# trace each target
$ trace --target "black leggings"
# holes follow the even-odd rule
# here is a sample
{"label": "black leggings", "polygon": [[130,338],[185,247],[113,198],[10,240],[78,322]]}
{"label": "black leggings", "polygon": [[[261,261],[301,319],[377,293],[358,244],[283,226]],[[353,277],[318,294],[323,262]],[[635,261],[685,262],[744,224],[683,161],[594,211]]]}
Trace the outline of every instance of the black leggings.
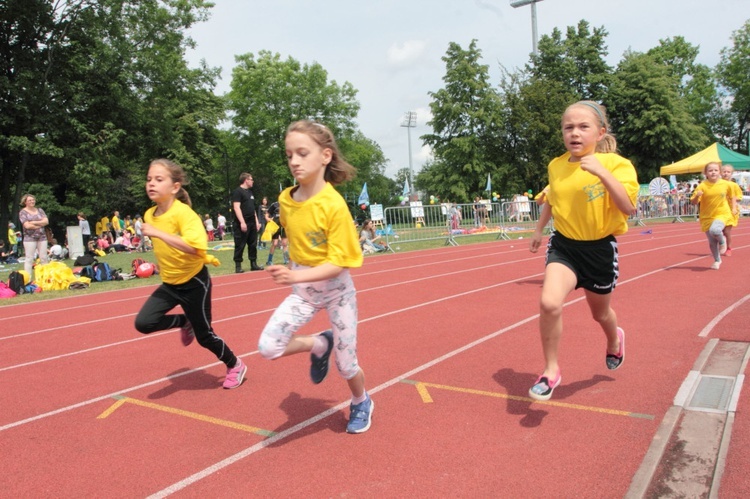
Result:
{"label": "black leggings", "polygon": [[[211,324],[211,281],[208,269],[204,266],[201,271],[185,283],[178,285],[163,284],[148,298],[135,319],[135,328],[140,332],[146,334],[158,331],[182,327],[189,321],[193,328],[197,342],[202,346],[215,354],[217,358],[230,368],[235,366],[237,358],[223,340],[214,333]],[[177,305],[181,305],[185,314],[166,314]]]}

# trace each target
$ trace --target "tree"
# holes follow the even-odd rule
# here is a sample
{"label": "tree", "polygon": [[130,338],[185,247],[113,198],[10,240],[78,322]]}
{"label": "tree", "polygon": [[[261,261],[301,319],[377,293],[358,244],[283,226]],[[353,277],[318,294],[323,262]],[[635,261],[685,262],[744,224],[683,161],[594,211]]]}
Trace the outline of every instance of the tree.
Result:
{"label": "tree", "polygon": [[659,167],[705,147],[710,140],[705,131],[689,113],[686,101],[680,98],[675,73],[648,54],[628,53],[615,71],[609,93],[605,102],[608,108],[610,120],[618,141],[618,145],[624,156],[633,161],[641,182],[646,182],[659,175]]}
{"label": "tree", "polygon": [[722,107],[721,98],[713,73],[709,67],[695,62],[700,50],[689,43],[682,37],[678,36],[672,39],[660,40],[659,46],[648,51],[647,55],[651,56],[660,64],[666,67],[668,74],[672,76],[681,100],[685,102],[688,112],[699,126],[703,127],[707,136],[712,136],[717,139],[724,135],[732,117]]}
{"label": "tree", "polygon": [[442,59],[446,63],[445,88],[430,93],[432,100],[430,106],[433,117],[430,123],[434,133],[421,136],[422,140],[432,147],[436,160],[430,167],[432,190],[444,198],[456,202],[466,202],[483,189],[487,174],[493,172],[496,165],[493,150],[498,138],[500,112],[498,95],[490,86],[488,66],[480,64],[481,53],[474,39],[465,51],[457,43],[450,43],[447,53]]}
{"label": "tree", "polygon": [[530,190],[540,191],[547,183],[547,166],[550,160],[564,152],[560,128],[561,116],[567,106],[578,100],[586,99],[600,102],[606,96],[612,71],[603,58],[608,54],[605,42],[607,32],[602,28],[591,30],[588,23],[582,20],[577,27],[568,27],[564,39],[561,30],[554,29],[550,35],[541,37],[538,54],[532,54],[525,70],[512,73],[504,70],[500,85],[500,97],[502,102],[503,116],[499,121],[504,127],[500,144],[497,191],[505,196]]}
{"label": "tree", "polygon": [[244,170],[252,171],[260,192],[264,191],[268,185],[277,185],[280,180],[285,185],[291,185],[292,179],[286,164],[284,137],[288,124],[301,119],[314,119],[328,126],[340,142],[353,135],[355,130],[354,119],[359,111],[359,104],[356,100],[356,91],[349,82],[340,85],[334,81],[329,81],[327,72],[319,63],[302,64],[290,57],[282,62],[280,55],[261,50],[257,57],[253,53],[236,56],[237,63],[232,73],[231,91],[226,96],[227,106],[232,114],[232,144],[227,144],[233,163],[244,165]]}
{"label": "tree", "polygon": [[587,21],[581,20],[576,27],[567,27],[565,40],[560,32],[556,27],[549,36],[541,36],[538,54],[532,54],[527,69],[532,80],[541,80],[554,82],[571,91],[581,99],[593,100],[599,102],[604,98],[608,88],[608,80],[612,71],[605,61],[607,50],[605,39],[608,33],[604,28],[595,28],[592,32]]}
{"label": "tree", "polygon": [[750,154],[750,20],[741,28],[732,34],[733,46],[725,48],[721,51],[721,60],[717,68],[719,79],[731,94],[730,109],[734,119],[732,134],[730,144],[746,154]]}
{"label": "tree", "polygon": [[217,72],[204,67],[189,69],[182,55],[192,42],[184,33],[191,25],[205,19],[210,4],[201,0],[72,0],[53,2],[42,0],[8,0],[0,4],[0,59],[4,64],[0,84],[0,210],[0,224],[5,224],[22,192],[34,184],[44,184],[50,188],[60,210],[49,214],[52,222],[64,225],[80,209],[96,216],[117,209],[125,213],[143,210],[149,204],[142,187],[148,160],[166,155],[184,165],[195,186],[192,197],[199,203],[212,199],[214,188],[205,166],[210,164],[216,127],[223,114],[222,102],[213,93]]}

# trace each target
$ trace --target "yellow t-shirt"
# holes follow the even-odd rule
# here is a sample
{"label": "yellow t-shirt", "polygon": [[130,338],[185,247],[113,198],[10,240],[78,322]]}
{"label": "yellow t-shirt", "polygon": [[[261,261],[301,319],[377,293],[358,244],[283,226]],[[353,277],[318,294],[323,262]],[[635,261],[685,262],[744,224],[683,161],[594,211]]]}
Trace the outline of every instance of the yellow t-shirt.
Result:
{"label": "yellow t-shirt", "polygon": [[100,235],[101,233],[108,232],[109,230],[109,225],[110,221],[108,217],[104,216],[101,220],[101,226],[102,232],[96,235]]}
{"label": "yellow t-shirt", "polygon": [[157,237],[152,238],[153,249],[159,265],[159,271],[161,278],[164,283],[176,285],[186,282],[200,271],[205,263],[220,264],[216,258],[207,254],[207,234],[199,215],[187,205],[175,199],[168,211],[158,216],[153,216],[157,206],[148,209],[144,216],[144,222],[166,233],[180,236],[185,243],[198,250],[198,254],[188,254],[169,245]]}
{"label": "yellow t-shirt", "polygon": [[[729,182],[731,189],[731,197],[735,198],[737,206],[739,210],[739,205],[742,200],[743,196],[742,190],[738,184],[734,182]],[[737,215],[733,213],[733,218],[731,222],[726,225],[730,226],[737,226],[739,222],[740,214],[738,209]],[[730,209],[731,212],[731,203],[729,203]]]}
{"label": "yellow t-shirt", "polygon": [[289,243],[289,251],[291,260],[300,265],[315,267],[327,262],[343,268],[356,268],[362,265],[363,257],[353,220],[345,201],[329,182],[323,190],[308,200],[299,203],[292,198],[292,191],[298,187],[287,188],[279,196],[281,226],[285,228]]}
{"label": "yellow t-shirt", "polygon": [[[580,162],[569,162],[570,154],[566,153],[551,161],[548,167],[549,189],[547,200],[551,207],[556,231],[568,238],[576,240],[589,241],[601,239],[610,235],[620,235],[627,232],[629,215],[619,210],[598,177],[581,169]],[[614,153],[595,153],[596,158],[624,186],[629,197],[635,206],[639,188],[636,171],[630,161]]]}
{"label": "yellow t-shirt", "polygon": [[722,220],[727,226],[734,218],[729,205],[728,199],[732,191],[730,183],[722,179],[719,179],[714,183],[704,180],[697,186],[691,199],[695,199],[697,190],[704,192],[700,198],[699,217],[702,232],[708,231],[714,220]]}
{"label": "yellow t-shirt", "polygon": [[14,245],[18,243],[18,240],[15,232],[14,229],[9,228],[8,231],[8,241],[10,245]]}
{"label": "yellow t-shirt", "polygon": [[118,232],[121,231],[121,227],[119,217],[115,216],[113,216],[111,220],[112,228],[114,230]]}

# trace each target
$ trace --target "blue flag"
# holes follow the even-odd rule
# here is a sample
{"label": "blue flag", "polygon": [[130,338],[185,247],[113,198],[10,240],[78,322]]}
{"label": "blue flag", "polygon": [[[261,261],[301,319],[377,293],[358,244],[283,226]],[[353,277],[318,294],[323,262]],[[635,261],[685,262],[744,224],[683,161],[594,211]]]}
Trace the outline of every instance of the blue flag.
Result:
{"label": "blue flag", "polygon": [[487,182],[486,186],[485,191],[492,192],[491,189],[491,178],[489,172],[488,174]]}
{"label": "blue flag", "polygon": [[402,195],[406,196],[410,194],[410,190],[408,180],[409,179],[405,179],[403,191]]}
{"label": "blue flag", "polygon": [[363,205],[369,206],[370,202],[369,199],[369,195],[367,189],[367,185],[365,182],[364,184],[358,200],[358,204],[361,205],[365,204]]}

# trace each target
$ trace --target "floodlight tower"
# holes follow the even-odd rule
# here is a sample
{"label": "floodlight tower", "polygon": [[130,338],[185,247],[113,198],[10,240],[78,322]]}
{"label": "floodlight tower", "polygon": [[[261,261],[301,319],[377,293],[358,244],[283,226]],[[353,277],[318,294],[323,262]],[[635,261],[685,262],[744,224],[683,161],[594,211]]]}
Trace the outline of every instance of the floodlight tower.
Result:
{"label": "floodlight tower", "polygon": [[401,126],[407,128],[408,144],[409,163],[410,181],[410,195],[415,192],[414,183],[414,176],[412,162],[412,155],[411,142],[410,129],[416,127],[417,113],[413,111],[405,112],[404,119]]}
{"label": "floodlight tower", "polygon": [[537,40],[538,36],[537,31],[537,26],[536,3],[537,3],[543,0],[510,0],[510,5],[515,8],[517,8],[531,4],[532,39],[533,54],[537,55]]}

